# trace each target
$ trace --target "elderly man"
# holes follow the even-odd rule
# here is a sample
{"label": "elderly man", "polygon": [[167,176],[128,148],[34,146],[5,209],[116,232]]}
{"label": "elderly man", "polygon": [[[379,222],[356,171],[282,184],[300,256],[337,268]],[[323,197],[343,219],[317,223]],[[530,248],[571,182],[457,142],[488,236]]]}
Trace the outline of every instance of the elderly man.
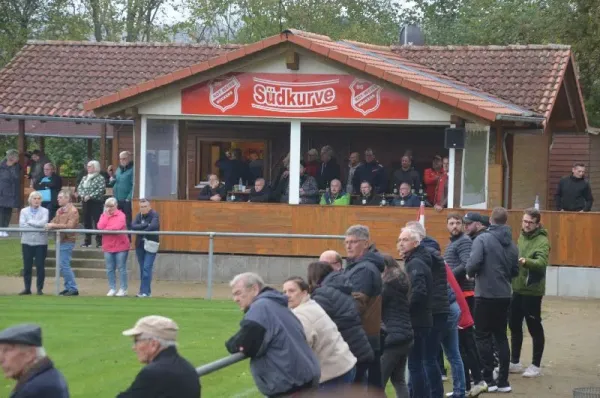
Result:
{"label": "elderly man", "polygon": [[376,357],[372,363],[359,364],[357,368],[356,381],[360,382],[368,376],[368,384],[377,388],[383,388],[380,366],[380,357],[381,353],[380,340],[382,303],[381,299],[382,287],[382,279],[381,274],[384,269],[384,260],[382,256],[371,242],[369,228],[363,225],[352,225],[345,233],[345,246],[347,254],[347,261],[345,272],[352,286],[352,294],[357,303],[363,326]]}
{"label": "elderly man", "polygon": [[118,202],[118,208],[123,211],[126,217],[127,228],[131,229],[132,213],[131,203],[133,191],[133,178],[134,170],[130,152],[124,151],[119,154],[119,166],[114,177],[110,178],[108,186],[113,188],[113,195]]}
{"label": "elderly man", "polygon": [[400,185],[399,196],[393,200],[392,205],[402,207],[419,207],[421,201],[419,197],[411,193],[411,186],[407,183],[403,183]]}
{"label": "elderly man", "polygon": [[204,186],[201,190],[199,194],[198,200],[205,201],[222,201],[226,200],[226,193],[225,186],[220,182],[219,177],[215,174],[210,174],[208,177],[208,184]]}
{"label": "elderly man", "polygon": [[[475,311],[474,318],[476,326],[476,335],[483,368],[483,376],[488,386],[488,391],[511,392],[511,387],[508,381],[510,351],[507,336],[507,325],[508,313],[512,295],[511,281],[519,272],[518,250],[512,239],[512,233],[510,227],[506,225],[509,213],[504,208],[498,207],[493,210],[490,220],[492,224],[487,232],[480,235],[474,240],[471,253],[466,267],[468,276],[475,277]],[[499,375],[496,382],[493,377],[494,363],[493,344],[497,346],[499,361]]]}
{"label": "elderly man", "polygon": [[306,342],[303,328],[299,320],[288,307],[288,298],[281,293],[267,286],[259,275],[249,272],[236,275],[230,283],[234,300],[245,314],[240,324],[240,330],[226,342],[226,348],[231,353],[242,352],[250,358],[250,367],[257,387],[262,394],[268,397],[297,396],[314,391],[318,385],[320,377],[320,370],[318,360]]}
{"label": "elderly man", "polygon": [[422,398],[432,398],[430,386],[425,366],[425,361],[427,353],[428,336],[433,325],[432,307],[433,295],[433,282],[431,270],[432,257],[429,251],[421,244],[421,233],[412,228],[404,227],[398,237],[397,248],[400,257],[404,259],[406,272],[409,276],[411,285],[411,293],[410,312],[414,338],[413,345],[408,358],[408,368],[410,373],[411,387],[411,396]]}
{"label": "elderly man", "polygon": [[318,185],[318,190],[324,190],[329,187],[331,181],[335,179],[339,179],[341,175],[340,167],[336,160],[334,156],[334,151],[332,147],[327,145],[323,147],[322,146],[320,154],[321,159],[321,163],[317,172],[316,180]]}
{"label": "elderly man", "polygon": [[271,194],[271,189],[267,186],[264,178],[258,178],[255,180],[254,187],[250,190],[249,198],[248,202],[261,203],[265,203],[269,201]]}
{"label": "elderly man", "polygon": [[[14,207],[19,209],[21,206],[19,195],[21,187],[21,167],[19,164],[19,152],[15,150],[8,150],[6,153],[6,158],[0,162],[0,228],[8,228]],[[5,232],[0,232],[0,237],[6,237],[9,235]]]}
{"label": "elderly man", "polygon": [[42,331],[38,325],[30,324],[21,324],[6,329],[0,332],[0,365],[6,378],[13,378],[17,382],[9,398],[69,398],[69,393],[66,381],[60,371],[55,368],[53,362],[48,358],[42,345]]}
{"label": "elderly man", "polygon": [[346,206],[350,204],[350,195],[342,190],[342,185],[340,180],[335,179],[331,181],[330,187],[330,191],[323,194],[320,201],[320,204],[323,205]]}
{"label": "elderly man", "polygon": [[334,271],[341,271],[343,268],[343,260],[340,254],[333,250],[327,250],[320,255],[319,262],[325,262],[331,265]]}
{"label": "elderly man", "polygon": [[349,157],[349,161],[348,168],[346,184],[346,192],[351,195],[358,192],[354,191],[353,181],[354,175],[358,167],[362,165],[362,162],[360,162],[360,154],[357,152],[352,152]]}
{"label": "elderly man", "polygon": [[161,316],[153,315],[144,317],[138,320],[133,328],[123,331],[123,336],[130,336],[134,337],[133,348],[140,362],[146,364],[138,374],[132,384],[126,391],[119,394],[116,398],[199,398],[201,390],[199,378],[193,366],[179,354],[176,348],[176,342],[178,327],[174,320]]}
{"label": "elderly man", "polygon": [[382,197],[379,195],[374,193],[370,183],[367,181],[365,181],[360,184],[360,197],[356,197],[353,201],[353,205],[372,206],[378,206],[382,205]]}

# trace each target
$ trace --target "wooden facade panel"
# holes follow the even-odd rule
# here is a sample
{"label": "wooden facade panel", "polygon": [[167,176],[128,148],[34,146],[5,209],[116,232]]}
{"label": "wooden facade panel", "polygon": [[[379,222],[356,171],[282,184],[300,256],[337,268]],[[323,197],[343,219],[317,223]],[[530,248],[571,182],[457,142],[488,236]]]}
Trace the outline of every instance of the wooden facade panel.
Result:
{"label": "wooden facade panel", "polygon": [[591,185],[592,193],[595,199],[594,205],[592,209],[594,211],[600,211],[600,135],[589,135],[590,143],[590,155],[589,170],[588,174],[590,183]]}
{"label": "wooden facade panel", "polygon": [[556,209],[554,197],[559,182],[561,178],[570,174],[574,162],[579,161],[584,162],[586,165],[590,163],[590,136],[587,134],[568,134],[555,132],[553,135],[553,143],[551,147],[549,162],[548,181],[549,209]]}
{"label": "wooden facade panel", "polygon": [[[363,224],[370,227],[373,239],[380,251],[395,255],[397,235],[407,221],[417,220],[417,209],[366,207],[346,207],[292,206],[281,204],[213,203],[191,201],[155,201],[152,206],[161,214],[161,230],[184,231],[244,232],[273,233],[301,233],[329,235],[343,235],[348,227],[354,224]],[[552,245],[551,265],[600,267],[600,245],[595,244],[600,240],[600,213],[543,212],[542,222],[549,230]],[[331,249],[344,253],[343,240],[286,239],[215,237],[215,252],[227,254],[251,254],[316,257],[324,250]],[[208,237],[162,237],[160,250],[183,252],[208,252]],[[446,227],[446,211],[438,213],[431,209],[426,209],[426,225],[428,234],[436,239],[444,249],[449,241]],[[514,239],[518,239],[522,211],[510,211],[509,222],[513,230]]]}
{"label": "wooden facade panel", "polygon": [[498,164],[490,164],[488,168],[488,200],[487,207],[492,208],[502,206],[503,194],[503,170],[502,165]]}

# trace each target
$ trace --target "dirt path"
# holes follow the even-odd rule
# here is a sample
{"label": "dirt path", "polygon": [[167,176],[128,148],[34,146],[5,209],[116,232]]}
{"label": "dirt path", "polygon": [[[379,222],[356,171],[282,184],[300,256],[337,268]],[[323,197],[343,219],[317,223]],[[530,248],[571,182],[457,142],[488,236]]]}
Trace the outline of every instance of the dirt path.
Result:
{"label": "dirt path", "polygon": [[[590,300],[551,298],[545,298],[543,308],[544,327],[546,332],[546,348],[542,364],[544,375],[536,379],[525,379],[518,375],[511,375],[510,381],[513,388],[513,396],[540,398],[563,398],[572,397],[574,387],[600,386],[600,300]],[[206,293],[206,285],[195,283],[156,281],[153,285],[153,297],[177,297],[204,298]],[[105,295],[107,288],[105,280],[79,279],[78,283],[82,294],[98,296]],[[21,278],[0,277],[0,295],[14,294],[22,289],[22,282]],[[214,299],[230,299],[230,290],[226,284],[214,285],[213,294]],[[530,365],[531,341],[526,335],[521,362],[526,366]],[[46,293],[51,294],[54,288],[54,278],[47,278]],[[134,294],[137,284],[131,286],[130,292]],[[446,383],[446,390],[451,386]]]}

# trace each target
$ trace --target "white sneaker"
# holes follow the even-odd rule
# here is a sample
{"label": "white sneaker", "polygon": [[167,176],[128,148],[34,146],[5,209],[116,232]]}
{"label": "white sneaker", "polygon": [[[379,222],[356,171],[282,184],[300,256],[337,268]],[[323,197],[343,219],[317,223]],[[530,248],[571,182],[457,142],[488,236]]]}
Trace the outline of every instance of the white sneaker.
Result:
{"label": "white sneaker", "polygon": [[107,294],[106,296],[111,297],[115,296],[116,292],[114,289],[110,289]]}
{"label": "white sneaker", "polygon": [[481,382],[475,385],[473,385],[467,396],[470,397],[476,397],[480,395],[481,393],[489,391],[488,390],[488,386],[486,382],[485,381],[481,381]]}
{"label": "white sneaker", "polygon": [[496,380],[498,379],[499,375],[499,367],[495,367],[493,371],[493,379]]}
{"label": "white sneaker", "polygon": [[117,297],[123,297],[127,296],[127,291],[122,289],[119,289],[119,290],[116,294]]}
{"label": "white sneaker", "polygon": [[452,392],[448,392],[447,394],[446,392],[446,397],[453,397],[454,395],[454,393]]}
{"label": "white sneaker", "polygon": [[522,375],[523,377],[532,378],[536,377],[541,376],[541,368],[534,365],[530,365],[523,373]]}
{"label": "white sneaker", "polygon": [[141,298],[147,298],[148,296],[149,295],[145,294],[140,293],[136,295],[136,297]]}
{"label": "white sneaker", "polygon": [[517,374],[518,373],[522,373],[523,371],[523,366],[520,362],[515,364],[511,362],[509,365],[509,373]]}
{"label": "white sneaker", "polygon": [[0,231],[0,237],[8,237],[8,233],[4,231]]}
{"label": "white sneaker", "polygon": [[445,375],[443,375],[441,376],[442,382],[444,382],[448,380],[448,377]]}

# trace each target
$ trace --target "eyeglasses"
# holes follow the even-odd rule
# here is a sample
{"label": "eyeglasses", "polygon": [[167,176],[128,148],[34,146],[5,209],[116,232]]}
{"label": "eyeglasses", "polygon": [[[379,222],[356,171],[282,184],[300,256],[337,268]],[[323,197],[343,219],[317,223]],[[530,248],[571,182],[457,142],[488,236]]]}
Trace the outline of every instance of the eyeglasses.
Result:
{"label": "eyeglasses", "polygon": [[347,240],[344,242],[346,246],[347,245],[356,245],[357,243],[365,241],[364,239],[359,239],[357,240]]}

